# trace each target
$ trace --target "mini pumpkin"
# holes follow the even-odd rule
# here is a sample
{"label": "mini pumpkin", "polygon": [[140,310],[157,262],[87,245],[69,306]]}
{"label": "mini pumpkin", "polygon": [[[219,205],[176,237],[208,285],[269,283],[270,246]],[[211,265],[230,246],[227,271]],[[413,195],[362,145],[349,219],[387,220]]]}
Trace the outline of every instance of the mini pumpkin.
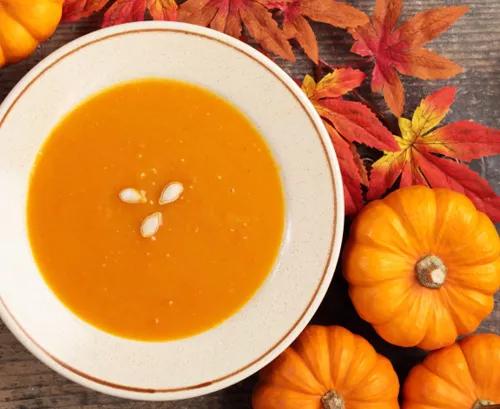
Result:
{"label": "mini pumpkin", "polygon": [[403,391],[404,402],[403,409],[473,409],[500,408],[500,357],[500,336],[493,334],[478,334],[466,338],[455,344],[429,354],[422,363],[413,368],[406,379]]}
{"label": "mini pumpkin", "polygon": [[53,34],[61,18],[63,0],[0,0],[0,67],[6,64],[16,62],[30,55],[39,43],[45,40]]}
{"label": "mini pumpkin", "polygon": [[493,296],[500,284],[500,241],[494,225],[486,215],[476,209],[471,201],[464,195],[447,189],[433,189],[422,186],[412,186],[395,191],[382,200],[375,201],[367,205],[354,221],[344,255],[344,274],[349,284],[349,294],[359,315],[374,326],[375,330],[388,342],[402,346],[418,346],[425,349],[436,349],[453,343],[458,335],[472,332],[492,310],[494,302]]}
{"label": "mini pumpkin", "polygon": [[285,351],[260,374],[260,380],[253,394],[253,409],[399,409],[397,398],[399,390],[398,378],[389,360],[378,354],[370,344],[361,336],[355,335],[343,327],[335,326],[328,327],[311,325],[307,327],[293,345]]}

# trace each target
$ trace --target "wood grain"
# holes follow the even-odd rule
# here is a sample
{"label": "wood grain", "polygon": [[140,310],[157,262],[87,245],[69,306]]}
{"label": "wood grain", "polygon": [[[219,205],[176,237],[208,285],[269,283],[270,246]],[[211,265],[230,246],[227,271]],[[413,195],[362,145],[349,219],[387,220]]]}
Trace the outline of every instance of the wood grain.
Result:
{"label": "wood grain", "polygon": [[[497,0],[476,0],[459,2],[450,0],[407,0],[404,15],[410,16],[427,8],[464,3],[471,7],[471,12],[464,17],[448,32],[431,44],[431,48],[447,56],[465,67],[465,72],[452,80],[446,81],[425,82],[409,78],[404,79],[407,94],[406,113],[411,112],[424,95],[444,84],[453,84],[459,88],[458,100],[447,120],[473,119],[489,126],[500,128],[500,4]],[[203,397],[184,401],[157,403],[127,401],[88,390],[56,374],[31,355],[0,322],[0,409],[40,409],[44,408],[93,409],[249,409],[251,390],[255,382],[255,376],[222,391]],[[313,321],[317,323],[343,325],[370,340],[379,352],[389,357],[402,380],[410,368],[425,355],[418,349],[394,347],[388,344],[375,334],[371,327],[357,316],[347,295],[345,282],[338,271],[333,283]],[[97,17],[85,22],[61,26],[51,40],[40,46],[32,57],[18,64],[0,70],[0,101],[2,101],[15,84],[40,60],[64,44],[97,28],[98,24]],[[335,66],[349,64],[360,66],[366,64],[363,59],[349,52],[351,41],[345,32],[316,23],[321,55]],[[472,163],[473,168],[484,175],[500,193],[500,156]],[[295,65],[279,62],[292,77],[300,78],[313,70],[311,63],[301,53]],[[479,331],[500,333],[500,294],[496,294],[495,310],[482,324]],[[368,12],[372,6],[374,0],[352,0],[351,3]],[[373,98],[365,85],[362,90],[363,95],[369,98],[383,110],[381,98]]]}

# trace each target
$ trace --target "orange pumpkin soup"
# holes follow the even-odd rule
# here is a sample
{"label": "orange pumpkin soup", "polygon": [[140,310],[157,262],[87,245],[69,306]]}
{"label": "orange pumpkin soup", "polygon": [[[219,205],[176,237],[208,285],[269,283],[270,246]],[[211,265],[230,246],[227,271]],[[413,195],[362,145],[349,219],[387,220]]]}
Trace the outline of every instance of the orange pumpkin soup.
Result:
{"label": "orange pumpkin soup", "polygon": [[213,327],[237,311],[256,291],[272,268],[281,242],[284,224],[284,203],[280,177],[271,153],[259,133],[244,115],[226,101],[199,87],[176,81],[148,79],[119,85],[88,99],[67,116],[54,130],[41,150],[33,170],[28,200],[28,225],[31,244],[36,261],[46,281],[64,304],[86,321],[110,333],[129,338],[145,340],[165,340],[189,336]]}

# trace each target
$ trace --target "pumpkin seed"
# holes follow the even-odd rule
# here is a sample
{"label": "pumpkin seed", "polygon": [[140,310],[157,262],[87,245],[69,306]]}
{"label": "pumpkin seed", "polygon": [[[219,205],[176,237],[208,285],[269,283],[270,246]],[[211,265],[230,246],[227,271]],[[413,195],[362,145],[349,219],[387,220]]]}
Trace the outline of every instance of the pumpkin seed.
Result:
{"label": "pumpkin seed", "polygon": [[182,194],[184,190],[183,184],[179,182],[172,182],[165,186],[162,192],[159,200],[159,204],[162,205],[174,202],[179,199]]}

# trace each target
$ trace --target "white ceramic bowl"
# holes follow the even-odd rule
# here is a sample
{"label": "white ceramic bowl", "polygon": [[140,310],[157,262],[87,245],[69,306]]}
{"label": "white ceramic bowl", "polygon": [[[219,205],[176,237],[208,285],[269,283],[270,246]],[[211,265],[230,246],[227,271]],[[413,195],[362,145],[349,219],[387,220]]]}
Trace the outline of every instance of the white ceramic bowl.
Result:
{"label": "white ceramic bowl", "polygon": [[[143,22],[114,27],[89,34],[61,48],[36,66],[14,89],[0,107],[0,314],[5,323],[23,344],[44,363],[68,378],[95,390],[126,398],[150,400],[180,399],[208,393],[230,385],[254,373],[278,355],[299,335],[319,305],[331,280],[340,250],[344,215],[341,177],[332,145],[317,113],[296,84],[273,62],[244,43],[212,30],[178,23]],[[231,101],[251,119],[265,137],[279,165],[286,195],[286,229],[277,264],[255,296],[237,313],[213,329],[189,338],[168,342],[141,342],[124,339],[102,332],[78,318],[59,301],[43,280],[31,255],[26,226],[26,201],[30,172],[36,154],[44,140],[61,118],[84,98],[116,83],[142,77],[165,77],[191,82],[207,88]]]}

